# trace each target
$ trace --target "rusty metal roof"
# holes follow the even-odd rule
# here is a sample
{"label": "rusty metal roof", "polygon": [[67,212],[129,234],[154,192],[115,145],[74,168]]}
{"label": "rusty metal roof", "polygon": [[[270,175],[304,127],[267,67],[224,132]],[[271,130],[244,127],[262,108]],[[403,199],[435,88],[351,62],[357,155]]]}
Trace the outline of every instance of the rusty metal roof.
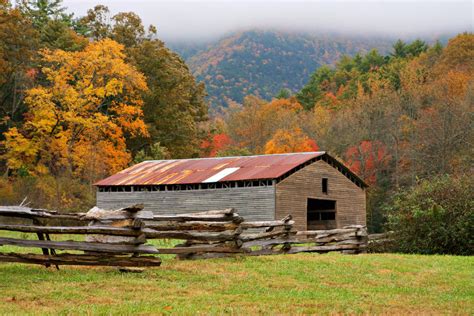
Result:
{"label": "rusty metal roof", "polygon": [[200,183],[209,183],[246,180],[253,180],[276,179],[304,163],[310,160],[325,154],[325,152],[307,152],[301,153],[230,157],[188,159],[145,161],[124,170],[118,173],[100,181],[94,184],[98,186],[141,185],[197,184]]}

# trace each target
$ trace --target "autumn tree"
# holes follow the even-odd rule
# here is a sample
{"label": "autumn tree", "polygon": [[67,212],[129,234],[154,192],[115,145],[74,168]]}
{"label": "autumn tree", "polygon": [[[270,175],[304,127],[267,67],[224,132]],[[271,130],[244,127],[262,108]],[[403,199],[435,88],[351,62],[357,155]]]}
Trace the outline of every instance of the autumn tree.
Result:
{"label": "autumn tree", "polygon": [[126,63],[123,46],[111,40],[103,40],[88,45],[83,51],[73,52],[44,50],[41,54],[41,72],[45,79],[45,84],[39,85],[27,91],[26,103],[28,107],[25,124],[20,128],[13,127],[5,133],[6,139],[4,143],[7,152],[3,155],[11,174],[26,173],[33,176],[76,177],[91,184],[96,180],[125,168],[131,158],[126,146],[126,137],[134,137],[147,134],[147,130],[142,118],[143,116],[141,95],[147,88],[144,76],[132,66]]}
{"label": "autumn tree", "polygon": [[206,156],[213,157],[217,156],[220,153],[227,152],[232,149],[233,140],[225,133],[219,133],[211,136],[209,140],[205,139],[201,145],[203,150],[206,154]]}
{"label": "autumn tree", "polygon": [[94,8],[88,9],[87,14],[79,19],[78,23],[84,30],[84,35],[94,40],[99,40],[104,39],[111,36],[110,12],[108,7],[103,5],[96,5]]}
{"label": "autumn tree", "polygon": [[243,106],[235,105],[229,109],[228,128],[229,135],[234,142],[240,147],[246,148],[253,153],[261,153],[265,152],[265,144],[272,138],[276,131],[281,129],[289,130],[299,126],[299,118],[298,113],[304,110],[295,98],[285,99],[274,99],[270,103],[253,96],[248,96],[244,101]]}
{"label": "autumn tree", "polygon": [[0,140],[3,140],[3,133],[9,128],[18,124],[22,121],[25,108],[23,102],[24,96],[24,92],[33,82],[35,71],[33,67],[38,43],[36,39],[37,33],[32,24],[17,8],[12,8],[8,1],[4,0],[0,0]]}
{"label": "autumn tree", "polygon": [[150,154],[153,146],[158,143],[174,158],[197,157],[200,153],[200,144],[207,134],[202,123],[206,121],[208,108],[204,99],[205,95],[204,84],[198,84],[184,61],[175,53],[166,47],[162,41],[153,38],[156,34],[156,29],[151,24],[146,31],[139,16],[132,12],[122,12],[115,15],[109,20],[109,9],[104,6],[97,6],[89,11],[80,21],[89,28],[89,34],[94,38],[100,38],[109,37],[125,45],[129,60],[146,76],[149,89],[143,96],[144,102],[144,118],[150,134],[150,138],[131,140],[127,143],[134,154],[140,151]]}
{"label": "autumn tree", "polygon": [[368,183],[372,185],[376,183],[377,179],[377,174],[381,172],[388,167],[390,160],[390,156],[385,145],[377,141],[362,141],[360,144],[349,147],[345,155],[345,159],[348,166],[352,171],[360,176]]}
{"label": "autumn tree", "polygon": [[294,128],[296,129],[286,130],[280,129],[276,131],[272,138],[265,144],[265,154],[291,153],[296,152],[308,152],[317,151],[319,148],[314,140],[310,139],[307,135],[306,136],[300,128]]}

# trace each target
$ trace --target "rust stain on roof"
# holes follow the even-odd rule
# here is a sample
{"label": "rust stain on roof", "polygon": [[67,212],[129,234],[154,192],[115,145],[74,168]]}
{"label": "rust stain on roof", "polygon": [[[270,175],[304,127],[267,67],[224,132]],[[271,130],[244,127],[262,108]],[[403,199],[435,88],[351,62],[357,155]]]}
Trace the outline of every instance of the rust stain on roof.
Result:
{"label": "rust stain on roof", "polygon": [[130,185],[150,185],[173,184],[193,184],[202,183],[213,176],[229,168],[236,169],[229,174],[219,179],[217,182],[235,181],[244,180],[257,180],[274,179],[281,176],[302,164],[314,158],[324,155],[326,152],[307,152],[301,153],[231,157],[190,159],[146,161],[137,164],[98,182],[94,185],[101,186]]}

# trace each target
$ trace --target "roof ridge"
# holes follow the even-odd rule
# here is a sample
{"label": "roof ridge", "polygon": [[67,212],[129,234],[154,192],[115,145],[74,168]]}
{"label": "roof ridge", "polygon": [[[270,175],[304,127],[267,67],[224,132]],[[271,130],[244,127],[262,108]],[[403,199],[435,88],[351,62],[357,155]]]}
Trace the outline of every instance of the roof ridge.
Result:
{"label": "roof ridge", "polygon": [[317,154],[321,155],[326,153],[326,151],[314,151],[312,152],[301,152],[289,153],[267,154],[254,155],[242,156],[235,156],[217,157],[213,157],[191,158],[186,158],[172,159],[150,160],[146,160],[142,162],[154,162],[173,161],[194,160],[215,159],[221,159],[242,158],[247,158],[267,156],[281,156],[296,155],[313,154]]}

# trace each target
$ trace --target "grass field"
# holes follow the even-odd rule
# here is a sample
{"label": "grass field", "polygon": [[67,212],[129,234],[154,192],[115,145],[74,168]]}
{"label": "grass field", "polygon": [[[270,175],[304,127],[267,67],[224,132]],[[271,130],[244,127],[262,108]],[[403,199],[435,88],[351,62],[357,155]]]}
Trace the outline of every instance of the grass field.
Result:
{"label": "grass field", "polygon": [[162,267],[148,270],[141,274],[123,274],[112,268],[92,268],[63,266],[60,271],[43,267],[15,264],[0,264],[0,314],[128,314],[132,313],[151,314],[208,314],[315,314],[352,314],[369,313],[400,314],[474,314],[474,258],[470,257],[381,254],[352,255],[330,254],[302,254],[296,255],[220,259],[192,261],[164,260]]}

